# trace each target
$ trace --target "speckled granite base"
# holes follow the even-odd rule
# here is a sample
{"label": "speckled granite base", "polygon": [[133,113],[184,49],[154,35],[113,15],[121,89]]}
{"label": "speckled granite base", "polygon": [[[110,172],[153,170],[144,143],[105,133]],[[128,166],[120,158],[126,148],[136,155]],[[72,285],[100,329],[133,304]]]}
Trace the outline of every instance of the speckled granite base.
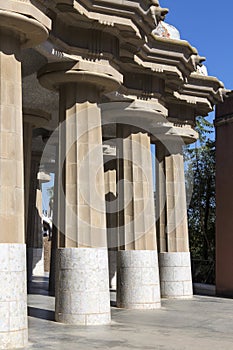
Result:
{"label": "speckled granite base", "polygon": [[161,296],[167,298],[190,298],[193,296],[192,283],[191,269],[190,254],[189,252],[181,252],[177,253],[160,253],[159,256],[160,278],[161,288]]}
{"label": "speckled granite base", "polygon": [[0,349],[4,349],[21,348],[27,346],[28,337],[27,322],[27,301],[26,278],[26,246],[23,244],[0,244],[0,323]]}
{"label": "speckled granite base", "polygon": [[55,317],[56,321],[69,324],[86,325],[98,325],[109,324],[111,320],[110,315],[110,303],[109,282],[107,249],[95,248],[64,248],[58,249],[57,256],[56,283],[56,296]]}
{"label": "speckled granite base", "polygon": [[158,260],[157,251],[143,250],[132,250],[130,251],[118,251],[118,259],[117,266],[118,264],[117,281],[117,306],[121,308],[134,309],[156,309],[161,307],[160,298],[160,288],[158,268]]}

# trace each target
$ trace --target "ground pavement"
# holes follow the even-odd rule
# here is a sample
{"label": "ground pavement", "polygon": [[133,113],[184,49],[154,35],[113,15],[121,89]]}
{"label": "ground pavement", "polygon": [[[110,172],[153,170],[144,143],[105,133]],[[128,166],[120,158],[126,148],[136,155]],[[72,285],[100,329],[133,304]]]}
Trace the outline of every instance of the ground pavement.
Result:
{"label": "ground pavement", "polygon": [[162,300],[162,309],[151,311],[142,311],[119,309],[112,307],[112,324],[108,326],[99,326],[81,327],[59,324],[54,321],[54,308],[55,302],[53,297],[48,296],[46,290],[47,282],[47,278],[36,277],[34,281],[33,287],[28,297],[29,325],[29,344],[28,349],[33,349],[80,350],[105,349],[122,350],[126,349],[147,350],[233,350],[233,300],[212,297],[196,296],[191,300]]}

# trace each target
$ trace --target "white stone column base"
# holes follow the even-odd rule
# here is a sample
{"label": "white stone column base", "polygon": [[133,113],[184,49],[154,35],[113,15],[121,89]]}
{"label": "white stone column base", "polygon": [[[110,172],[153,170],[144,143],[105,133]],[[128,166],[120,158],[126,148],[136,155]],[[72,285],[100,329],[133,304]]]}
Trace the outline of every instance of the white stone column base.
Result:
{"label": "white stone column base", "polygon": [[[44,276],[44,249],[42,248],[29,248],[31,247],[27,248],[27,254],[28,264],[27,262],[28,268],[28,276],[32,277],[33,276]],[[31,278],[28,279],[31,280]],[[29,272],[30,270],[30,274]]]}
{"label": "white stone column base", "polygon": [[117,279],[117,306],[121,308],[134,309],[156,309],[161,307],[160,298],[160,288],[158,266],[158,260],[157,251],[151,250],[135,250],[123,251],[124,250],[118,252],[118,259],[117,266],[118,264]]}
{"label": "white stone column base", "polygon": [[60,248],[57,253],[56,284],[55,292],[56,296],[55,311],[55,317],[56,321],[67,324],[84,325],[98,325],[109,324],[111,320],[110,313],[110,304],[109,281],[107,249],[95,248]]}
{"label": "white stone column base", "polygon": [[27,346],[28,338],[27,309],[27,299],[26,276],[26,246],[23,244],[0,244],[0,320],[0,349],[4,349],[21,348]]}
{"label": "white stone column base", "polygon": [[165,298],[191,298],[193,295],[192,282],[191,269],[190,252],[174,252],[170,253],[164,252],[166,253],[159,253],[160,278],[161,288],[161,296]]}

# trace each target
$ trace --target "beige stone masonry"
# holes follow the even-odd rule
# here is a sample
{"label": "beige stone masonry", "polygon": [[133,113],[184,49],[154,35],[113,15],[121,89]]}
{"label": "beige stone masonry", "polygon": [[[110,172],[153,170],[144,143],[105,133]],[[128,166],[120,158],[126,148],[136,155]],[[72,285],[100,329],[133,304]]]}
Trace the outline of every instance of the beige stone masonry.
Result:
{"label": "beige stone masonry", "polygon": [[123,226],[120,232],[120,246],[126,249],[147,250],[151,250],[156,249],[156,244],[155,221],[153,190],[152,171],[152,163],[150,147],[150,138],[146,132],[136,131],[126,125],[118,125],[118,129],[117,133],[118,139],[120,164],[118,182],[118,193],[122,198],[122,208],[119,215],[123,216],[122,221]]}
{"label": "beige stone masonry", "polygon": [[161,142],[156,144],[158,164],[157,169],[157,208],[159,236],[161,252],[165,251],[170,252],[189,252],[187,217],[187,211],[185,187],[184,170],[182,143],[177,140],[171,142],[167,140],[164,145]]}
{"label": "beige stone masonry", "polygon": [[0,216],[0,224],[2,231],[0,238],[0,243],[24,243],[24,192],[23,169],[23,149],[22,126],[22,114],[21,69],[21,64],[18,58],[20,47],[17,39],[0,30],[0,123]]}
{"label": "beige stone masonry", "polygon": [[[96,100],[98,97],[95,93],[95,88],[87,87],[79,87],[74,84],[69,84],[61,89],[62,98],[61,111],[66,122],[65,132],[66,146],[66,158],[64,163],[66,176],[65,199],[65,247],[106,247],[106,224],[105,209],[103,160],[102,147],[101,118],[99,108],[90,95],[91,88]],[[88,101],[80,102],[80,89],[85,90]],[[61,211],[60,215],[64,215]]]}

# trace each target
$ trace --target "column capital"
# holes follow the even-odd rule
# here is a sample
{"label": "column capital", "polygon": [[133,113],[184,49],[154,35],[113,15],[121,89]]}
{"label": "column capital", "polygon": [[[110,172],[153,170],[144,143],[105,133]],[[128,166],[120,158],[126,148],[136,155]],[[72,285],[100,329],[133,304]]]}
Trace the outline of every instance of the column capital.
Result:
{"label": "column capital", "polygon": [[60,86],[70,83],[71,84],[92,86],[96,88],[99,93],[105,93],[117,90],[122,82],[122,75],[105,60],[100,60],[96,62],[80,59],[76,61],[50,63],[41,68],[38,73],[38,77],[39,81],[42,86],[51,90],[59,90]]}
{"label": "column capital", "polygon": [[46,40],[48,36],[48,30],[51,29],[51,20],[37,8],[31,4],[31,2],[27,0],[21,1],[4,0],[0,0],[0,31],[4,30],[11,35],[18,36],[21,46],[25,48],[36,46]]}
{"label": "column capital", "polygon": [[191,125],[185,124],[180,123],[180,124],[167,121],[158,125],[156,129],[153,130],[152,142],[156,143],[161,142],[166,148],[166,145],[177,144],[177,145],[181,144],[181,145],[194,143],[199,138],[198,134]]}
{"label": "column capital", "polygon": [[50,121],[51,117],[52,116],[48,113],[41,110],[25,109],[23,109],[23,122],[26,123],[31,124],[32,127],[44,127]]}
{"label": "column capital", "polygon": [[150,131],[152,126],[165,121],[168,114],[167,110],[157,99],[145,100],[140,100],[129,96],[127,100],[126,96],[123,101],[109,102],[101,104],[101,112],[102,118],[105,123],[112,122],[133,125],[139,128],[145,129],[145,121]]}

